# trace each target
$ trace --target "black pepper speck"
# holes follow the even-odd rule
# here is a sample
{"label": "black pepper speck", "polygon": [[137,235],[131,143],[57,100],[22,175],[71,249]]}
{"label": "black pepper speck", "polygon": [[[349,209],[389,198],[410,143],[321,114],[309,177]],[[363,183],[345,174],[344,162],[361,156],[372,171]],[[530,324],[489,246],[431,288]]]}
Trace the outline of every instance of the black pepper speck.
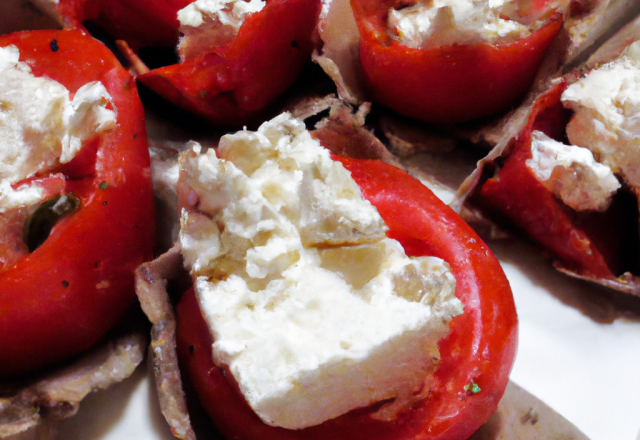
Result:
{"label": "black pepper speck", "polygon": [[53,39],[50,43],[50,47],[53,52],[57,52],[59,49],[58,43],[56,39]]}

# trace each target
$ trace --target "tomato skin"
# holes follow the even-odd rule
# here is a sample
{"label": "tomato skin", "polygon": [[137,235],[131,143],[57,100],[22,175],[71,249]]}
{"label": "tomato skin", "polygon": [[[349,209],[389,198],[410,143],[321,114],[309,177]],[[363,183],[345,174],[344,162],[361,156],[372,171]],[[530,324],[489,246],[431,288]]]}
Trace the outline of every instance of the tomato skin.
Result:
{"label": "tomato skin", "polygon": [[444,124],[469,120],[501,111],[523,96],[530,87],[542,58],[562,26],[561,14],[554,14],[548,23],[527,37],[509,44],[485,44],[444,46],[426,49],[410,48],[391,38],[387,30],[386,20],[389,9],[398,4],[397,0],[350,0],[360,33],[360,57],[366,86],[373,100],[382,104],[403,115],[428,122]]}
{"label": "tomato skin", "polygon": [[175,104],[188,110],[216,124],[231,127],[240,127],[248,123],[258,121],[264,108],[271,104],[295,81],[305,64],[310,61],[310,56],[313,49],[312,36],[320,9],[320,2],[316,0],[269,0],[262,10],[247,17],[236,38],[229,47],[222,48],[217,52],[204,53],[195,59],[153,70],[137,77],[138,81]]}
{"label": "tomato skin", "polygon": [[[507,227],[515,228],[529,239],[543,246],[566,268],[583,276],[615,280],[621,270],[622,258],[622,241],[628,240],[623,231],[627,230],[623,218],[629,214],[615,201],[605,213],[592,212],[578,213],[567,206],[548,189],[540,183],[525,163],[531,156],[532,130],[538,130],[559,141],[563,140],[570,112],[563,108],[560,98],[568,83],[563,80],[536,100],[527,124],[514,140],[513,146],[501,155],[504,163],[494,176],[489,178],[475,190],[471,197],[472,202],[480,206],[497,221],[507,223]],[[637,223],[633,220],[632,228],[637,230]]]}
{"label": "tomato skin", "polygon": [[136,48],[151,46],[163,46],[170,47],[177,44],[179,24],[176,13],[194,0],[59,0],[57,10],[64,19],[66,27],[78,29],[83,29],[82,21],[93,21],[108,31],[113,38],[126,40],[131,47]]}
{"label": "tomato skin", "polygon": [[[211,351],[212,340],[198,306],[193,290],[186,293],[177,308],[177,330],[179,358],[206,411],[224,437],[242,440],[364,439],[371,440],[400,440],[415,439],[462,440],[468,438],[494,412],[507,384],[517,345],[517,319],[510,287],[498,262],[481,240],[452,210],[441,202],[419,182],[398,169],[379,161],[335,158],[344,164],[360,187],[365,198],[375,205],[390,229],[390,236],[400,241],[409,255],[433,255],[444,259],[450,264],[457,281],[456,296],[465,304],[465,313],[452,320],[450,334],[440,342],[441,361],[435,374],[431,394],[426,400],[400,415],[392,422],[377,421],[368,416],[375,408],[358,409],[319,425],[301,430],[288,430],[266,425],[255,415],[239,392],[231,374],[213,365]],[[463,389],[473,380],[482,390],[475,395]]]}
{"label": "tomato skin", "polygon": [[65,173],[63,193],[73,192],[81,201],[79,209],[61,220],[55,225],[46,241],[40,247],[0,273],[0,377],[9,377],[34,371],[68,358],[92,346],[106,333],[135,302],[133,270],[141,263],[151,258],[155,225],[149,159],[143,110],[133,80],[107,48],[97,41],[77,31],[39,31],[12,34],[0,37],[0,46],[15,45],[19,48],[21,61],[27,62],[35,76],[46,76],[63,84],[73,94],[81,86],[92,81],[101,81],[111,96],[117,112],[117,127],[99,134],[87,141],[80,155],[54,172]]}

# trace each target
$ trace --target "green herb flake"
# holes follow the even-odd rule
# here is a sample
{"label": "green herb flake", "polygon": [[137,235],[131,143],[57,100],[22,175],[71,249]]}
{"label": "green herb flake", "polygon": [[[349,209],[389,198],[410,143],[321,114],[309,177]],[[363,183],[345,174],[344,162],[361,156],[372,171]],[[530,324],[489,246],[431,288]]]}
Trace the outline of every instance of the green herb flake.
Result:
{"label": "green herb flake", "polygon": [[206,95],[206,91],[204,90],[199,92],[199,97],[200,99],[204,99]]}
{"label": "green herb flake", "polygon": [[99,185],[98,188],[101,190],[106,190],[108,188],[109,184],[110,183],[106,181],[102,181]]}
{"label": "green herb flake", "polygon": [[480,392],[481,390],[481,388],[473,381],[470,382],[470,383],[464,386],[464,390],[473,394],[476,394]]}

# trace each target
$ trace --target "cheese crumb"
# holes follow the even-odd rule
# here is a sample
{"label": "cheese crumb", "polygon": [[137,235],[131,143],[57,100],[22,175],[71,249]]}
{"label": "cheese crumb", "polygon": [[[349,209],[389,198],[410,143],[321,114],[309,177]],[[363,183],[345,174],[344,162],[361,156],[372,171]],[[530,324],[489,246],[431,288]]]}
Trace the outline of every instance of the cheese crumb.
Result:
{"label": "cheese crumb", "polygon": [[40,173],[51,170],[60,164],[70,162],[81,149],[82,142],[100,132],[113,128],[116,124],[116,111],[106,108],[112,99],[101,82],[91,82],[78,89],[72,101],[68,90],[61,84],[45,77],[35,77],[27,64],[19,61],[19,50],[15,45],[0,48],[0,149],[0,212],[36,203],[42,198],[43,190],[36,185],[24,185],[13,189],[14,184]]}
{"label": "cheese crumb", "polygon": [[538,181],[551,191],[567,205],[578,211],[589,210],[605,211],[611,203],[612,197],[621,186],[610,168],[595,161],[591,152],[585,148],[563,144],[550,138],[540,131],[533,131],[531,148],[532,158],[526,161],[526,165],[534,174]]}
{"label": "cheese crumb", "polygon": [[217,156],[212,149],[201,155],[198,148],[181,156],[181,183],[197,196],[186,196],[193,203],[182,212],[181,242],[186,265],[196,277],[195,286],[200,306],[214,338],[213,351],[215,364],[228,367],[250,406],[265,423],[290,429],[302,429],[383,400],[391,399],[374,416],[386,420],[428,394],[438,352],[438,341],[449,332],[449,320],[463,312],[461,302],[454,296],[455,280],[446,261],[433,257],[407,257],[399,243],[386,237],[386,226],[375,208],[365,200],[350,173],[307,133],[303,123],[286,113],[262,125],[257,132],[244,131],[222,137]]}

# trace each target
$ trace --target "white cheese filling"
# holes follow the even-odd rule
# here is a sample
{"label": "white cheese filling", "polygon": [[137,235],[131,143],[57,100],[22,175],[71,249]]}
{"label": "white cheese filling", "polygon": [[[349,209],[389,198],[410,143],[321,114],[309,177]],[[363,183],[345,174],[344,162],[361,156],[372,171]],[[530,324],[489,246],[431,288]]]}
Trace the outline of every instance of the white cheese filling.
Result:
{"label": "white cheese filling", "polygon": [[248,15],[260,11],[267,3],[262,0],[197,0],[178,11],[177,17],[181,25],[196,28],[201,26],[207,22],[215,22],[222,26],[227,26],[232,28],[237,32]]}
{"label": "white cheese filling", "polygon": [[78,89],[72,101],[68,90],[61,84],[45,77],[35,77],[27,64],[19,61],[19,50],[15,45],[0,48],[0,212],[38,202],[43,194],[42,188],[36,185],[24,185],[14,189],[12,185],[25,179],[51,170],[60,164],[70,162],[81,149],[83,141],[102,131],[113,128],[116,124],[116,111],[106,108],[112,99],[101,82],[91,82]]}
{"label": "white cheese filling", "polygon": [[590,210],[605,211],[610,204],[613,195],[620,188],[620,184],[609,167],[596,162],[590,150],[581,147],[563,144],[550,138],[540,131],[533,131],[531,148],[532,158],[526,161],[526,165],[534,174],[536,178],[566,204],[577,211]]}
{"label": "white cheese filling", "polygon": [[379,418],[392,420],[396,413],[427,394],[438,357],[438,341],[449,332],[449,320],[462,312],[462,303],[454,296],[455,280],[446,262],[434,257],[407,257],[399,243],[386,237],[386,226],[375,208],[362,196],[350,173],[310,136],[302,122],[284,114],[260,126],[258,132],[243,131],[222,137],[217,157],[212,149],[201,155],[198,148],[181,157],[181,184],[189,188],[191,206],[182,212],[181,242],[186,265],[196,277],[196,292],[203,313],[214,338],[213,352],[215,364],[228,367],[250,406],[265,423],[290,429],[303,429],[382,400],[393,399],[374,415]]}
{"label": "white cheese filling", "polygon": [[634,186],[640,185],[640,42],[635,42],[625,49],[619,59],[594,70],[567,88],[561,98],[565,107],[572,108],[575,112],[567,127],[567,135],[572,144],[590,149],[599,161],[612,169],[615,173],[619,173]]}
{"label": "white cheese filling", "polygon": [[390,9],[388,19],[388,27],[393,35],[397,35],[401,43],[411,48],[434,47],[456,44],[474,44],[482,42],[492,42],[501,38],[508,37],[512,40],[527,37],[531,32],[529,27],[514,20],[502,18],[501,8],[504,2],[487,0],[436,0],[419,2],[414,5],[397,10]]}
{"label": "white cheese filling", "polygon": [[526,37],[548,22],[549,16],[556,11],[563,12],[569,5],[569,0],[549,0],[541,9],[537,9],[527,0],[419,0],[415,4],[399,9],[390,9],[387,20],[387,26],[391,35],[409,48],[422,48],[485,43],[507,44]]}

